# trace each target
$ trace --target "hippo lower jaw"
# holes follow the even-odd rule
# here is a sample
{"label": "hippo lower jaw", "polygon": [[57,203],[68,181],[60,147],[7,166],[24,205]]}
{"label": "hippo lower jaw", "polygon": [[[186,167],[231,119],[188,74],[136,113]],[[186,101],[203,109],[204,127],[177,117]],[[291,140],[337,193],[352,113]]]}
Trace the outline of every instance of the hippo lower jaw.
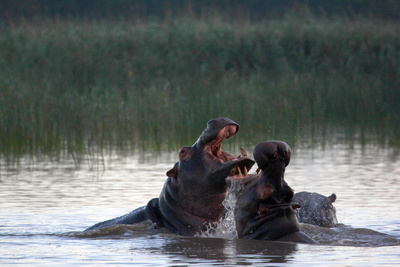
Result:
{"label": "hippo lower jaw", "polygon": [[239,234],[239,238],[268,240],[271,241],[277,240],[285,236],[300,231],[300,226],[298,222],[294,221],[295,215],[293,210],[290,205],[275,205],[275,207],[272,207],[267,210],[261,207],[262,213],[255,216],[246,222],[245,226]]}
{"label": "hippo lower jaw", "polygon": [[254,164],[255,162],[249,158],[247,157],[240,157],[240,158],[221,164],[221,165],[212,171],[209,177],[211,179],[215,179],[218,177],[225,177],[231,179],[229,180],[242,179],[248,176],[248,172]]}
{"label": "hippo lower jaw", "polygon": [[285,204],[266,205],[260,204],[258,211],[259,216],[260,218],[263,217],[270,216],[275,212],[279,212],[279,210],[285,210],[289,209],[291,212],[298,208],[300,208],[300,206],[298,205],[287,203],[283,203]]}

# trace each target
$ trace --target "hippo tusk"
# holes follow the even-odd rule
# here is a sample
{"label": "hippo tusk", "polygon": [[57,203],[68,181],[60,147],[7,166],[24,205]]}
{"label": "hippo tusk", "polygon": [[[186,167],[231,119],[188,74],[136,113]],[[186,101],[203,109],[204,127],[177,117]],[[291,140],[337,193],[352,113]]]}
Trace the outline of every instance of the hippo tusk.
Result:
{"label": "hippo tusk", "polygon": [[240,148],[240,149],[242,156],[248,156],[246,151],[242,148]]}
{"label": "hippo tusk", "polygon": [[244,175],[247,176],[248,176],[248,171],[245,165],[244,168]]}
{"label": "hippo tusk", "polygon": [[239,176],[242,176],[242,173],[239,167],[237,167],[237,170],[239,174]]}

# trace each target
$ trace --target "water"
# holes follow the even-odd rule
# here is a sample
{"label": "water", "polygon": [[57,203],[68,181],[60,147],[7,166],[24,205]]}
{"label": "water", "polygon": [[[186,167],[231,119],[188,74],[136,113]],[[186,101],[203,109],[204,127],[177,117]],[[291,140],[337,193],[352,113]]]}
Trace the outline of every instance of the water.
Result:
{"label": "water", "polygon": [[156,230],[150,222],[128,227],[118,226],[89,235],[81,234],[82,230],[98,222],[124,214],[158,196],[165,180],[165,174],[173,165],[177,158],[176,151],[147,158],[114,156],[106,159],[104,164],[83,163],[78,171],[72,161],[53,163],[46,161],[22,161],[17,171],[7,172],[2,164],[0,180],[0,264],[45,265],[101,265],[178,266],[196,265],[201,266],[263,265],[284,266],[288,265],[303,266],[396,266],[400,265],[400,190],[400,158],[398,150],[375,147],[362,148],[337,145],[331,147],[293,150],[291,162],[287,169],[285,179],[295,191],[317,192],[327,196],[336,192],[337,198],[335,203],[338,219],[344,226],[333,229],[320,228],[303,225],[303,230],[319,241],[322,245],[309,245],[237,239],[231,230],[223,229],[213,236],[201,237],[182,237],[174,235],[165,230]]}

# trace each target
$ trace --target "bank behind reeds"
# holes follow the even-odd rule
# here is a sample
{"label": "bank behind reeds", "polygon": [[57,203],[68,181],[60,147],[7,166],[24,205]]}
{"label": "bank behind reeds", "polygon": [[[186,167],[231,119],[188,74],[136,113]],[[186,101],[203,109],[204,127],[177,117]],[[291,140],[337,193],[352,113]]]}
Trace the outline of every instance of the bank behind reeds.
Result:
{"label": "bank behind reeds", "polygon": [[372,21],[364,19],[348,20],[324,20],[292,18],[254,23],[248,21],[232,22],[220,18],[206,19],[179,18],[145,22],[115,21],[28,21],[12,25],[2,23],[0,45],[0,147],[2,155],[49,154],[84,152],[90,147],[129,149],[161,149],[193,144],[209,118],[227,116],[242,124],[238,138],[240,142],[251,143],[267,139],[283,139],[294,145],[315,142],[333,142],[339,132],[349,139],[360,138],[363,142],[400,144],[400,25],[394,22]]}

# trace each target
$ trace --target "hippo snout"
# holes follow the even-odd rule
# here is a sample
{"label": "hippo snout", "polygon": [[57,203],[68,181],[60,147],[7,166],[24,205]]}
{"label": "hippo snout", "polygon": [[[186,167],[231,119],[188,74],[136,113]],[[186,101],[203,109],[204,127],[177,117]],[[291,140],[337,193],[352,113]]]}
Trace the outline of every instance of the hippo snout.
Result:
{"label": "hippo snout", "polygon": [[280,141],[267,141],[269,142],[264,142],[257,145],[254,149],[253,155],[260,169],[265,170],[271,162],[281,161],[285,162],[285,168],[289,164],[291,155],[291,150],[288,144],[284,142]]}

